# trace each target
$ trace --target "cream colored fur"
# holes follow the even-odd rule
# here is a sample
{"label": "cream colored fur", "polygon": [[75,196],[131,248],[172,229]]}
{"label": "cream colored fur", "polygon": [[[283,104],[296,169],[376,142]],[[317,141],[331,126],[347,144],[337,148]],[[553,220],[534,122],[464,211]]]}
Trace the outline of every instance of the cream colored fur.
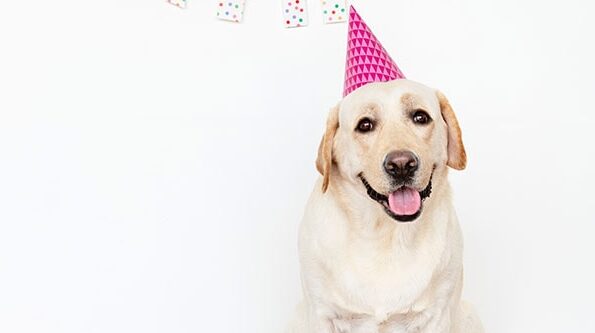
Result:
{"label": "cream colored fur", "polygon": [[[299,234],[299,250],[304,297],[289,328],[290,333],[397,333],[401,332],[440,333],[468,333],[483,332],[481,324],[470,305],[460,302],[463,279],[463,241],[456,214],[451,201],[451,192],[447,177],[449,167],[463,169],[467,163],[458,123],[445,97],[437,91],[408,80],[398,80],[392,82],[367,84],[346,97],[330,112],[325,135],[320,146],[317,166],[322,175],[308,201]],[[358,175],[362,172],[376,191],[385,194],[390,190],[390,183],[382,168],[382,162],[387,153],[399,149],[407,149],[419,156],[420,166],[413,185],[420,190],[427,185],[432,174],[433,192],[424,202],[422,214],[414,222],[402,223],[391,219],[379,204],[369,197]],[[428,125],[420,126],[411,121],[411,111],[424,109],[434,120]],[[363,116],[373,118],[376,123],[373,133],[359,133],[354,130]]]}

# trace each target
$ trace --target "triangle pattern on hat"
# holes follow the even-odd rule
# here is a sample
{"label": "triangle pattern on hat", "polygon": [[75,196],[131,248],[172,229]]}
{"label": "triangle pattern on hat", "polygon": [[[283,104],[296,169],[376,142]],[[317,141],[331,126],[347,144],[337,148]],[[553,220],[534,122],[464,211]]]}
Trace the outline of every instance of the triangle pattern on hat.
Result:
{"label": "triangle pattern on hat", "polygon": [[346,96],[356,89],[366,84],[373,82],[384,82],[399,79],[404,79],[405,77],[397,65],[386,51],[372,32],[356,11],[352,5],[350,11],[348,33],[348,44],[345,77],[345,82],[343,96]]}

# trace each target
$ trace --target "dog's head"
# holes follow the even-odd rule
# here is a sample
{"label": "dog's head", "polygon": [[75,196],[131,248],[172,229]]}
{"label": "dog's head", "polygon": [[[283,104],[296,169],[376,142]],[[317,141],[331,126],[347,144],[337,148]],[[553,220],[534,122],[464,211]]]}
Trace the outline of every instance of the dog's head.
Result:
{"label": "dog's head", "polygon": [[413,221],[421,214],[423,202],[431,193],[434,173],[448,167],[460,170],[466,167],[466,156],[457,119],[447,99],[438,91],[408,80],[396,80],[389,82],[369,84],[358,89],[343,99],[339,105],[330,111],[324,136],[320,145],[316,165],[318,170],[323,176],[323,192],[327,190],[331,177],[331,172],[339,173],[338,177],[349,180],[370,198],[380,204],[391,218],[403,222]]}

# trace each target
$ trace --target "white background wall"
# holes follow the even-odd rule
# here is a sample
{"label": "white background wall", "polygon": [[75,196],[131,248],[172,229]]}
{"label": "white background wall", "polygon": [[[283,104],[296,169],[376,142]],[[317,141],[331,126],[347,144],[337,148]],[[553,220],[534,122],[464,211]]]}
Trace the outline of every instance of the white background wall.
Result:
{"label": "white background wall", "polygon": [[[0,332],[280,332],[300,295],[295,231],[316,175],[313,162],[327,110],[341,97],[347,25],[322,26],[318,1],[309,0],[311,26],[293,30],[282,29],[280,1],[248,1],[243,25],[214,20],[216,0],[192,0],[186,12],[157,0],[47,1],[1,1],[0,6]],[[440,89],[450,98],[461,123],[470,161],[467,171],[450,173],[466,242],[466,297],[476,304],[489,332],[591,332],[595,330],[594,205],[592,168],[595,161],[593,91],[595,87],[593,3],[589,1],[363,0],[353,2],[408,77]]]}

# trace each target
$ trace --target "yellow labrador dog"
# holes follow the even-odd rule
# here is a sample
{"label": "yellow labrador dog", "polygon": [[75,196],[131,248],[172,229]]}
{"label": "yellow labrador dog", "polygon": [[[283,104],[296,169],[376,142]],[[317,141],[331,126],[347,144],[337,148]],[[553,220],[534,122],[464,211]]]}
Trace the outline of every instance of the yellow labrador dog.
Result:
{"label": "yellow labrador dog", "polygon": [[447,176],[449,167],[460,170],[466,167],[466,156],[457,119],[448,101],[440,92],[408,80],[398,80],[389,82],[367,84],[346,97],[330,112],[316,163],[318,170],[322,175],[310,197],[300,229],[299,250],[304,298],[288,331],[295,333],[386,333],[415,332],[434,333],[483,332],[482,325],[470,306],[461,301],[463,274],[462,254],[463,246],[462,236],[453,206]]}

